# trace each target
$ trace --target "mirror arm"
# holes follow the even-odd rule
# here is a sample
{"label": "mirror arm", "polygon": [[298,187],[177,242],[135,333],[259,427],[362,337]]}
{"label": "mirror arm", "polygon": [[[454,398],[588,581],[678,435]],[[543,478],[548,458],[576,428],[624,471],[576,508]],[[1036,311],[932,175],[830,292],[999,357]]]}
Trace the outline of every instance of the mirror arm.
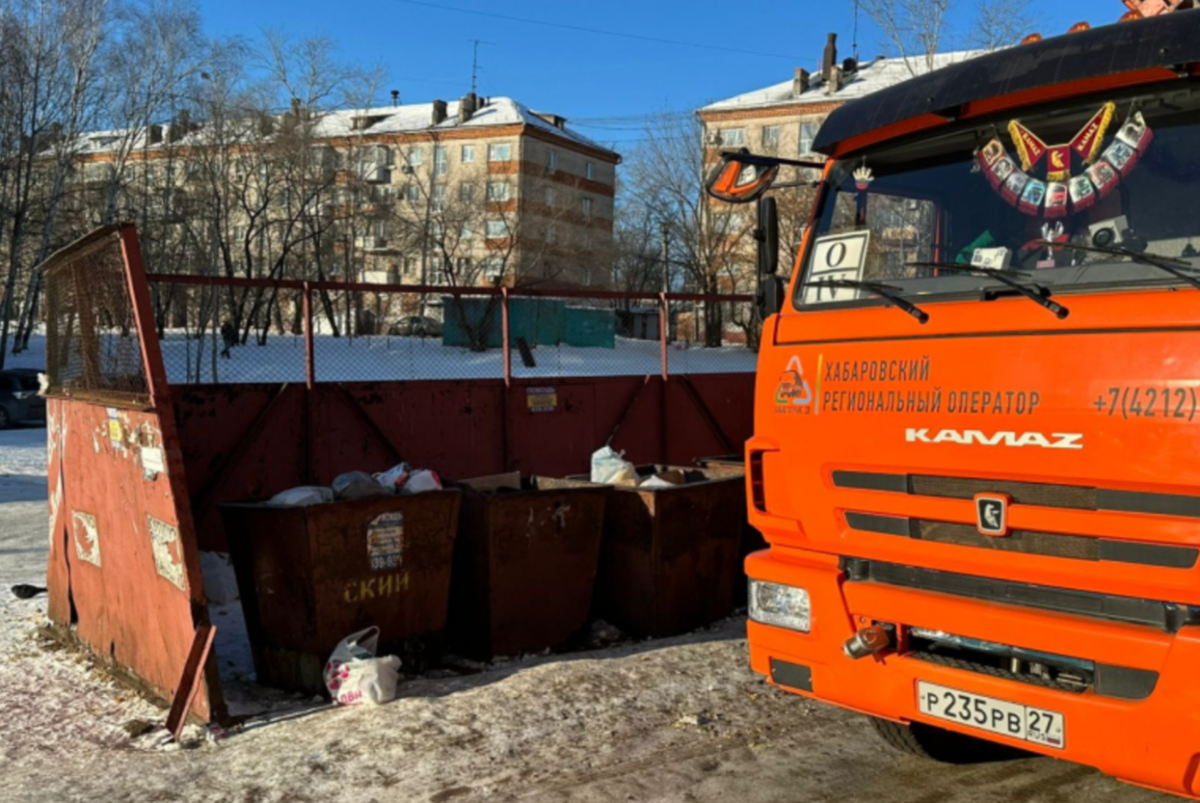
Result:
{"label": "mirror arm", "polygon": [[780,157],[766,156],[737,151],[721,151],[721,157],[735,158],[739,163],[766,167],[784,165],[824,170],[826,166],[824,162],[794,160]]}

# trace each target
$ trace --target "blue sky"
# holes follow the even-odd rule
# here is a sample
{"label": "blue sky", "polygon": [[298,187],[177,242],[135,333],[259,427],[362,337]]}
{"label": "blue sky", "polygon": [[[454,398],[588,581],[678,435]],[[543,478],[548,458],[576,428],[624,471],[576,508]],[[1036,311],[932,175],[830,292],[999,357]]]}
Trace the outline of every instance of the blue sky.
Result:
{"label": "blue sky", "polygon": [[[456,98],[469,89],[473,38],[488,41],[480,47],[480,92],[486,95],[510,95],[537,109],[565,115],[587,135],[622,149],[635,145],[645,114],[694,109],[704,103],[788,79],[797,65],[814,69],[819,62],[827,32],[839,32],[839,57],[850,56],[854,25],[853,0],[781,0],[777,2],[692,0],[436,0],[200,0],[209,34],[255,36],[265,28],[278,28],[296,37],[323,34],[335,39],[341,58],[366,65],[383,63],[389,74],[388,88],[401,89],[403,103]],[[1035,0],[1036,28],[1047,35],[1063,32],[1082,18],[1098,24],[1114,21],[1125,10],[1118,0]],[[880,35],[862,14],[857,39],[864,59],[886,52]],[[498,15],[666,40],[650,41],[547,26],[482,14]],[[966,10],[975,0],[958,0]],[[954,19],[961,27],[968,14]]]}

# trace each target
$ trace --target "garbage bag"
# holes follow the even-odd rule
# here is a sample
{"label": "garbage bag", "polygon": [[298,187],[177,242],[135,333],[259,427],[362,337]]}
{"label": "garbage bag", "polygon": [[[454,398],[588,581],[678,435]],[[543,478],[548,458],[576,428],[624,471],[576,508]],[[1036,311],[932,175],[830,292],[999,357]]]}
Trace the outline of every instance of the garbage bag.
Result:
{"label": "garbage bag", "polygon": [[361,471],[353,471],[342,474],[335,478],[332,484],[332,489],[335,499],[345,501],[377,497],[387,495],[388,491],[369,474]]}
{"label": "garbage bag", "polygon": [[403,486],[398,490],[401,495],[408,495],[441,489],[443,486],[437,473],[430,470],[418,470],[412,472]]}
{"label": "garbage bag", "polygon": [[288,506],[307,506],[326,503],[334,501],[334,493],[330,488],[318,486],[301,486],[278,493],[269,500],[269,504]]}
{"label": "garbage bag", "polygon": [[399,492],[409,478],[412,471],[406,462],[402,462],[385,471],[374,475],[375,480],[390,493],[394,494]]}
{"label": "garbage bag", "polygon": [[590,478],[593,483],[613,484],[636,476],[636,470],[633,464],[623,459],[623,452],[619,453],[606,446],[593,453],[591,460],[591,473]]}
{"label": "garbage bag", "polygon": [[348,636],[340,642],[331,655],[323,674],[326,686],[332,698],[341,705],[367,704],[381,704],[389,702],[395,698],[401,660],[396,656],[375,657],[378,645],[379,627],[371,627]]}

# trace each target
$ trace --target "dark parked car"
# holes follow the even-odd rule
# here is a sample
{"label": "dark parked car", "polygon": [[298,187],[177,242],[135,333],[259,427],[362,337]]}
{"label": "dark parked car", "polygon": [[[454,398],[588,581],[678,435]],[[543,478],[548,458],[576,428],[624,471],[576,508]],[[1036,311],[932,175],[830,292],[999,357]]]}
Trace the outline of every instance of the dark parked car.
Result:
{"label": "dark parked car", "polygon": [[44,423],[46,419],[46,403],[44,398],[38,395],[39,386],[38,371],[31,369],[12,369],[0,371],[0,430],[16,424],[27,421],[39,421]]}
{"label": "dark parked car", "polygon": [[443,326],[440,321],[426,316],[408,316],[401,319],[389,327],[388,334],[395,336],[441,337],[443,333]]}

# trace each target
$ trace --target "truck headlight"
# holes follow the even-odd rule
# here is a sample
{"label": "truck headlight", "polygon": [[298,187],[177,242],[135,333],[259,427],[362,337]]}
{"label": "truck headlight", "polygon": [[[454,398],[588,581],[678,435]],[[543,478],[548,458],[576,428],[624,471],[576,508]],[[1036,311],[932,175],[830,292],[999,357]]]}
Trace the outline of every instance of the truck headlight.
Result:
{"label": "truck headlight", "polygon": [[749,615],[752,620],[764,624],[787,628],[806,633],[810,630],[811,619],[810,598],[806,589],[750,579],[749,587]]}

